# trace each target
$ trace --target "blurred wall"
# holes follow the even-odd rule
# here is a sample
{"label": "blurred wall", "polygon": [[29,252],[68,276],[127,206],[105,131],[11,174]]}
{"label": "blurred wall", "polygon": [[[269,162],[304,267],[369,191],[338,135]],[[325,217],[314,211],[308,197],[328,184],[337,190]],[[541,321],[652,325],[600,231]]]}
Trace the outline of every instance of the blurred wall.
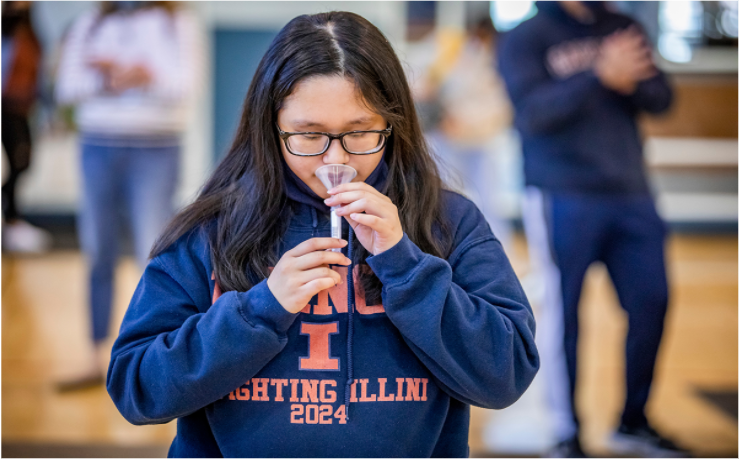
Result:
{"label": "blurred wall", "polygon": [[668,112],[660,116],[643,116],[641,120],[642,133],[645,139],[645,154],[656,194],[659,212],[675,226],[690,229],[722,229],[735,232],[739,205],[737,171],[739,111],[737,84],[737,53],[735,47],[704,47],[695,49],[690,62],[678,63],[659,58],[657,64],[669,74],[673,85],[674,97],[672,106]]}

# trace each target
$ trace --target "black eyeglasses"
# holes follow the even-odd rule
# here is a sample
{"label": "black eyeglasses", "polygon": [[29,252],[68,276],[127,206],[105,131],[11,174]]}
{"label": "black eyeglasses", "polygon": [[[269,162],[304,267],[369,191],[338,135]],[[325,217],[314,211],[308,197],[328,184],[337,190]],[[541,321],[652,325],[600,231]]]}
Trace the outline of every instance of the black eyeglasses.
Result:
{"label": "black eyeglasses", "polygon": [[339,139],[343,147],[348,153],[356,155],[366,155],[378,152],[385,146],[392,131],[392,126],[388,126],[385,130],[352,131],[335,134],[323,132],[285,132],[277,125],[279,136],[284,142],[289,153],[299,156],[315,156],[323,154],[327,151],[332,140]]}

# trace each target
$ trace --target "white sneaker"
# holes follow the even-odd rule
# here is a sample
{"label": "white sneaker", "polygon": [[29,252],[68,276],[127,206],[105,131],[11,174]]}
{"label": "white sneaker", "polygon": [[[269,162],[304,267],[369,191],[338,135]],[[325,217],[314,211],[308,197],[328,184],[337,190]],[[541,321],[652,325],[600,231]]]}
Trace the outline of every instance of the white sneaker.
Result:
{"label": "white sneaker", "polygon": [[648,425],[646,426],[637,428],[619,427],[611,436],[608,441],[608,448],[614,453],[622,455],[656,458],[682,458],[691,457],[690,452],[679,447],[669,439],[663,437]]}
{"label": "white sneaker", "polygon": [[47,231],[34,226],[23,220],[18,220],[11,223],[6,223],[3,225],[2,240],[2,248],[7,251],[16,253],[37,254],[46,252],[51,248],[52,242],[51,234]]}

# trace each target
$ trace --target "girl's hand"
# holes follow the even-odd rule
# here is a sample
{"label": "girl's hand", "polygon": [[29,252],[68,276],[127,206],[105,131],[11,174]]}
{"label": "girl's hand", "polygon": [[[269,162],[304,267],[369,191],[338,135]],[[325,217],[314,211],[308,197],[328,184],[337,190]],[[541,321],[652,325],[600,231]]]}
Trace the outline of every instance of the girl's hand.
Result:
{"label": "girl's hand", "polygon": [[395,246],[403,238],[403,230],[399,218],[397,208],[388,197],[382,194],[371,186],[363,182],[358,182],[340,185],[328,191],[331,197],[325,200],[326,204],[330,206],[344,205],[337,211],[337,215],[342,216],[347,220],[354,230],[360,243],[373,255],[377,255]]}
{"label": "girl's hand", "polygon": [[313,296],[322,290],[330,288],[343,282],[339,273],[329,268],[329,265],[348,265],[352,262],[340,252],[325,251],[327,249],[344,247],[348,241],[333,238],[312,238],[303,242],[283,255],[274,268],[267,281],[268,288],[283,307],[291,313],[297,313],[305,307]]}

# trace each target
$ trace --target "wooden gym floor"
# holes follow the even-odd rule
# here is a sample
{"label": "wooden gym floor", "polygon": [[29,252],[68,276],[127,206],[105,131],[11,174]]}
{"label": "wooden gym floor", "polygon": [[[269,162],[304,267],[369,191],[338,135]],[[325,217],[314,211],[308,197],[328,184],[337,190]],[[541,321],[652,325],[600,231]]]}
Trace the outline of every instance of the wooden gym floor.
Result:
{"label": "wooden gym floor", "polygon": [[[85,338],[87,329],[85,267],[81,254],[74,250],[62,250],[36,257],[2,256],[2,456],[95,456],[164,456],[176,430],[174,424],[138,427],[128,424],[118,413],[103,387],[59,395],[52,383],[82,368],[87,359]],[[737,457],[737,235],[695,235],[673,234],[668,243],[668,262],[671,285],[671,305],[648,412],[654,426],[699,456]],[[589,271],[581,306],[581,390],[578,396],[585,448],[595,455],[607,455],[603,440],[617,420],[623,397],[623,338],[626,322],[604,269],[596,265]],[[518,410],[517,417],[529,426],[524,400],[501,412],[473,409],[470,443],[472,456],[537,455],[537,450],[498,448],[494,440],[497,421],[515,419],[507,415]],[[124,257],[118,270],[112,331],[116,331],[140,274],[132,260]],[[520,276],[527,270],[525,241],[518,235],[510,258]],[[729,405],[717,405],[701,395],[709,391],[729,398]],[[542,439],[542,433],[532,433],[531,438]]]}

